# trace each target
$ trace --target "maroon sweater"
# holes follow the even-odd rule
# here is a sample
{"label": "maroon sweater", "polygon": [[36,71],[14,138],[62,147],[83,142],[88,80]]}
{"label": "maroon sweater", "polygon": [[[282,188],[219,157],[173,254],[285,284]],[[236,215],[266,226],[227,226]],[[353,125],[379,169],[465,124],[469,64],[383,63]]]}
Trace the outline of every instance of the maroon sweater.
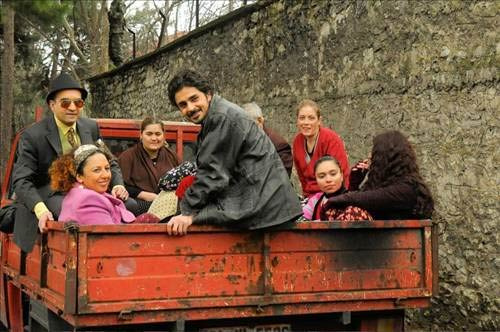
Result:
{"label": "maroon sweater", "polygon": [[408,219],[423,219],[426,217],[415,214],[414,209],[416,204],[417,196],[416,187],[407,181],[404,181],[381,188],[363,191],[359,191],[349,192],[335,197],[331,197],[325,205],[324,209],[329,208],[340,208],[352,205],[360,207],[367,210],[375,219],[386,220],[397,219],[395,220]]}

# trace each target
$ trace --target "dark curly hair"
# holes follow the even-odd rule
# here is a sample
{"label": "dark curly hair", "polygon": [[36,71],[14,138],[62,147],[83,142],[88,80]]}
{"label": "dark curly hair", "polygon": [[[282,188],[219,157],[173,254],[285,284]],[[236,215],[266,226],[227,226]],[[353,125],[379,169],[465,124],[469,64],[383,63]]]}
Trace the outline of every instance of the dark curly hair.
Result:
{"label": "dark curly hair", "polygon": [[430,191],[420,175],[415,152],[412,146],[408,140],[400,131],[392,130],[380,134],[374,137],[369,174],[368,178],[362,190],[369,190],[384,187],[402,181],[407,181],[416,187],[417,193],[417,199],[414,214],[422,216],[425,218],[430,218],[434,209],[434,202]]}
{"label": "dark curly hair", "polygon": [[175,94],[180,90],[185,87],[193,87],[197,89],[207,95],[209,94],[213,94],[214,90],[212,84],[208,80],[198,73],[191,70],[183,70],[171,79],[168,85],[168,95],[170,103],[174,106],[177,106],[175,99]]}

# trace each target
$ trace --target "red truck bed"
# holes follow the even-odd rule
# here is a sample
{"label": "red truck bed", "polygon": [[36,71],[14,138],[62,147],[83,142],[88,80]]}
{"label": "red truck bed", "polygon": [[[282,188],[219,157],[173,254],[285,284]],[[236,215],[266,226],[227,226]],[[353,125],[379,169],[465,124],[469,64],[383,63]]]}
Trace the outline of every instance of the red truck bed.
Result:
{"label": "red truck bed", "polygon": [[51,223],[49,233],[36,246],[33,252],[24,256],[12,242],[4,241],[2,260],[3,270],[12,284],[20,288],[32,297],[42,301],[46,306],[76,327],[134,324],[183,320],[200,320],[245,317],[282,316],[332,312],[382,310],[423,307],[428,306],[433,290],[433,259],[431,221],[402,221],[344,222],[316,222],[298,223],[266,231],[237,231],[206,226],[190,228],[190,233],[183,237],[166,236],[166,225],[123,225],[87,226],[65,229],[64,224],[56,222]]}

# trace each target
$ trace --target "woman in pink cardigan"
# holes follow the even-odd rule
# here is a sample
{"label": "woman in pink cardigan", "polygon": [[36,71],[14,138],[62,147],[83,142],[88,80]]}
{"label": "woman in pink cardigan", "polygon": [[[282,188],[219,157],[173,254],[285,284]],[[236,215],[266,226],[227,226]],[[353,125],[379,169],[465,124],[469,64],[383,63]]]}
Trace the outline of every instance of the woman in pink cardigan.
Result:
{"label": "woman in pink cardigan", "polygon": [[321,191],[316,181],[314,166],[317,160],[326,155],[330,155],[339,161],[340,167],[343,174],[345,188],[349,188],[349,175],[350,171],[349,164],[343,141],[337,133],[330,129],[321,126],[321,118],[319,106],[314,101],[305,99],[297,106],[297,125],[299,132],[294,139],[293,148],[293,155],[294,163],[299,179],[301,183],[304,197],[309,197]]}
{"label": "woman in pink cardigan", "polygon": [[63,200],[59,221],[67,222],[71,221],[83,225],[95,225],[129,223],[135,221],[135,216],[125,208],[124,202],[107,193],[111,178],[110,162],[111,158],[107,152],[92,144],[79,146],[73,153],[64,155],[54,161],[49,171],[51,179],[51,185],[54,190],[67,193]]}

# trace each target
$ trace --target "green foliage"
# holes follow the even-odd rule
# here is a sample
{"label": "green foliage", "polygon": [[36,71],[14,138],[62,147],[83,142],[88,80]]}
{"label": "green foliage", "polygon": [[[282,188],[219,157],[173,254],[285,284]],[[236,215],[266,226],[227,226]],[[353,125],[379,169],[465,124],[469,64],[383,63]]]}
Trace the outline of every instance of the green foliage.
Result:
{"label": "green foliage", "polygon": [[61,23],[65,15],[67,15],[72,10],[72,1],[62,1],[62,2],[51,0],[35,0],[31,1],[21,1],[11,2],[17,14],[22,15],[34,23],[44,26],[55,26]]}

